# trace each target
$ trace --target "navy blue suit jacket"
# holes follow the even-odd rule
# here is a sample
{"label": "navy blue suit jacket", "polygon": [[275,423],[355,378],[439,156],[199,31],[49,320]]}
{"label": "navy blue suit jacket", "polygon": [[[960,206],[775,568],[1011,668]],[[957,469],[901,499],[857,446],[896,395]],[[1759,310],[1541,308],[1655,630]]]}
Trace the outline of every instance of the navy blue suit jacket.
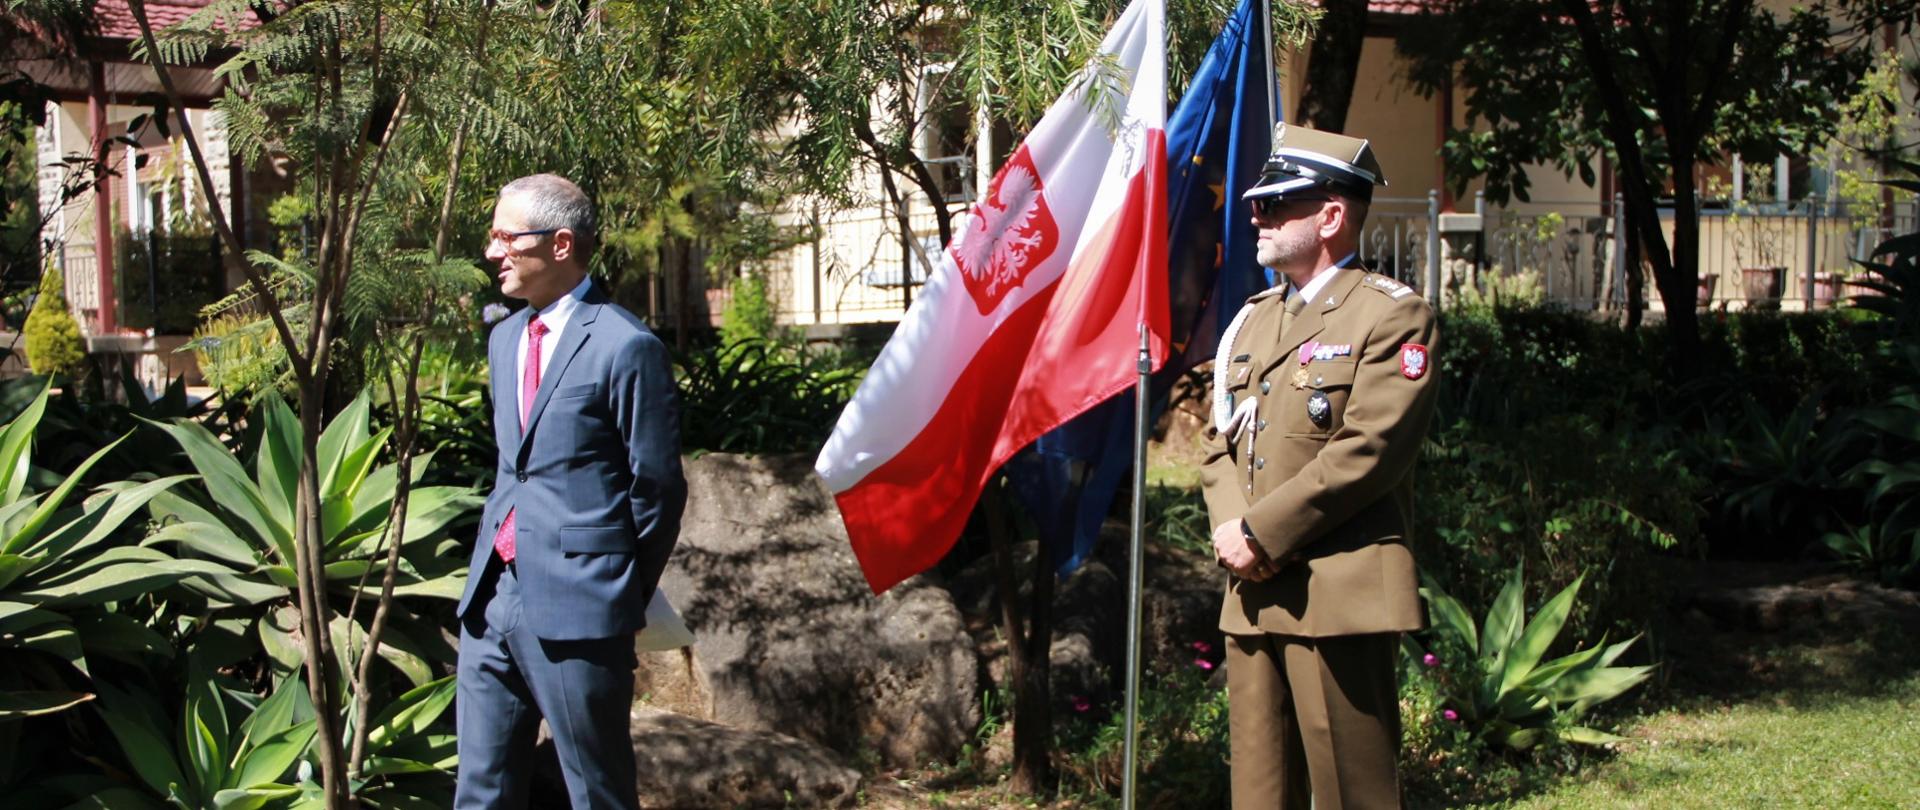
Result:
{"label": "navy blue suit jacket", "polygon": [[515,355],[532,311],[527,307],[494,327],[489,340],[490,377],[498,458],[495,487],[486,503],[458,613],[485,609],[473,599],[491,555],[495,532],[510,510],[516,510],[516,568],[528,628],[540,638],[554,640],[602,638],[633,633],[645,625],[645,610],[676,541],[687,490],[680,461],[678,396],[666,347],[638,318],[615,304],[594,284],[570,317],[557,342],[542,349],[552,353],[523,431],[519,421]]}

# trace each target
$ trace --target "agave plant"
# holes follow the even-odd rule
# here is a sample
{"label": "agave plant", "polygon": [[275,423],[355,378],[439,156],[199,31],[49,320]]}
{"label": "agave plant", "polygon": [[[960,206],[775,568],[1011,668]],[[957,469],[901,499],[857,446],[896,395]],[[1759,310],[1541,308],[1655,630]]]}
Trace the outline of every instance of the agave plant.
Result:
{"label": "agave plant", "polygon": [[125,520],[186,477],[172,477],[143,482],[117,482],[102,486],[76,507],[66,503],[87,473],[118,445],[118,440],[93,452],[54,489],[38,493],[28,492],[33,438],[46,409],[48,394],[44,388],[17,418],[0,430],[0,723],[64,710],[93,698],[95,693],[72,690],[73,673],[88,673],[88,654],[109,654],[165,646],[159,636],[139,621],[104,607],[195,576],[217,574],[224,569],[201,561],[177,560],[156,549],[112,542]]}
{"label": "agave plant", "polygon": [[[289,670],[302,659],[294,634],[296,475],[303,458],[296,417],[278,396],[270,393],[252,411],[261,431],[250,475],[235,456],[201,425],[183,420],[164,425],[199,472],[199,485],[154,498],[150,510],[161,527],[145,541],[150,545],[168,544],[223,565],[221,573],[193,583],[216,605],[268,607],[256,630],[269,655]],[[356,598],[367,614],[378,597],[387,558],[384,549],[397,480],[396,465],[375,466],[377,453],[385,446],[391,430],[370,431],[369,398],[363,393],[334,418],[318,441],[324,564],[332,605],[343,612],[329,625],[337,649],[351,649],[353,640],[365,638],[364,617],[351,613]],[[417,487],[410,490],[395,594],[457,600],[464,585],[465,555],[447,530],[482,502],[471,487]],[[381,655],[418,686],[434,679],[427,661],[451,658],[435,626],[397,609],[383,634]],[[432,461],[429,453],[413,462],[411,479],[417,481]]]}
{"label": "agave plant", "polygon": [[[1908,584],[1920,578],[1920,386],[1901,386],[1879,403],[1845,412],[1839,420],[1847,436],[1854,437],[1869,448],[1866,457],[1845,474],[1845,482],[1860,495],[1866,520],[1823,536],[1822,543],[1845,563],[1872,574],[1890,585]],[[1920,375],[1920,347],[1909,345],[1897,348],[1910,374]]]}
{"label": "agave plant", "polygon": [[[184,699],[165,700],[140,686],[102,687],[98,710],[126,758],[131,780],[81,776],[47,780],[27,788],[17,798],[29,806],[89,806],[157,810],[171,806],[180,810],[323,807],[319,788],[302,762],[309,759],[317,727],[309,694],[297,671],[262,699],[188,654]],[[410,690],[388,705],[374,720],[364,783],[358,792],[369,806],[435,806],[431,797],[445,795],[455,755],[453,735],[429,733],[454,698],[454,681],[450,676]],[[168,706],[177,707],[178,717],[168,717]]]}
{"label": "agave plant", "polygon": [[[1607,646],[1605,642],[1543,663],[1542,658],[1564,626],[1584,575],[1550,598],[1528,622],[1523,613],[1523,566],[1518,566],[1495,600],[1482,626],[1477,627],[1465,608],[1422,571],[1422,595],[1427,599],[1433,634],[1443,647],[1468,654],[1441,679],[1448,708],[1487,742],[1520,751],[1554,739],[1596,745],[1619,740],[1617,736],[1574,723],[1591,707],[1618,696],[1649,677],[1653,666],[1618,667],[1612,665],[1638,637]],[[1428,660],[1428,654],[1418,641],[1406,636],[1403,649],[1416,661]]]}

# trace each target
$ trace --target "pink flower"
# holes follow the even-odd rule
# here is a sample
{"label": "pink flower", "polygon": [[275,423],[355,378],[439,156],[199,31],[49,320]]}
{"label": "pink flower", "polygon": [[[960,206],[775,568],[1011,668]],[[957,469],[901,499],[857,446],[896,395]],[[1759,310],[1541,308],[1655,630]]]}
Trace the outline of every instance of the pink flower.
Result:
{"label": "pink flower", "polygon": [[1076,712],[1083,713],[1089,711],[1092,705],[1089,699],[1083,696],[1074,695],[1069,697],[1071,706]]}
{"label": "pink flower", "polygon": [[1435,667],[1439,665],[1440,661],[1434,654],[1428,653],[1423,656],[1422,661],[1423,665],[1427,667]]}
{"label": "pink flower", "polygon": [[1444,719],[1450,722],[1456,722],[1460,719],[1458,714],[1455,710],[1447,709],[1441,713]]}
{"label": "pink flower", "polygon": [[1194,661],[1194,665],[1200,669],[1209,671],[1215,666],[1214,663],[1204,658],[1196,658]]}
{"label": "pink flower", "polygon": [[1198,653],[1204,655],[1211,652],[1212,648],[1211,645],[1204,641],[1195,641],[1191,643],[1190,647]]}

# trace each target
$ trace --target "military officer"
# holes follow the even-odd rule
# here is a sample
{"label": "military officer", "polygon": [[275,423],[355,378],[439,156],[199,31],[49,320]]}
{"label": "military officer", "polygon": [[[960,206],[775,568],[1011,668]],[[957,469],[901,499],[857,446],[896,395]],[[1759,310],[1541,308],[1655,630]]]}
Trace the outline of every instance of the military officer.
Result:
{"label": "military officer", "polygon": [[1391,278],[1368,272],[1355,257],[1374,187],[1386,183],[1367,140],[1282,124],[1274,130],[1274,149],[1257,184],[1243,195],[1252,202],[1258,260],[1284,280],[1248,300],[1224,337],[1215,363],[1214,421],[1202,479],[1219,563],[1229,571],[1220,625],[1227,637],[1232,796],[1234,808],[1368,808],[1400,806],[1396,764],[1400,736],[1395,667],[1399,634],[1424,625],[1408,538],[1412,525],[1412,470],[1433,409],[1435,316],[1421,295]]}

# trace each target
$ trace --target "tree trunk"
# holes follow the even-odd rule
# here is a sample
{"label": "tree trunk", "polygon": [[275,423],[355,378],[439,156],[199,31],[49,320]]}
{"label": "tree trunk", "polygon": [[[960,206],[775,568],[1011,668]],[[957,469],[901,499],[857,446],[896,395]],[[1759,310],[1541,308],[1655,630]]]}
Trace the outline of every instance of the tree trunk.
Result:
{"label": "tree trunk", "polygon": [[1324,10],[1312,48],[1305,84],[1297,110],[1296,119],[1317,129],[1334,132],[1343,131],[1355,84],[1366,35],[1368,0],[1324,0],[1321,6]]}
{"label": "tree trunk", "polygon": [[665,253],[672,267],[671,276],[678,293],[675,297],[675,344],[677,349],[684,352],[687,347],[692,319],[693,307],[691,299],[691,275],[686,257],[686,245],[680,237],[668,236],[664,241],[666,246]]}
{"label": "tree trunk", "polygon": [[1688,380],[1699,365],[1700,340],[1696,307],[1698,303],[1699,231],[1698,204],[1693,174],[1694,162],[1685,156],[1691,152],[1674,152],[1672,180],[1675,191],[1674,232],[1671,261],[1665,263],[1664,274],[1656,277],[1664,301],[1670,338],[1669,370],[1675,374],[1676,381]]}
{"label": "tree trunk", "polygon": [[[1644,276],[1643,261],[1644,245],[1638,234],[1628,227],[1625,237],[1626,250],[1625,269],[1626,311],[1625,328],[1630,331],[1638,329],[1642,323],[1644,312]],[[1624,211],[1620,213],[1624,222],[1628,220]]]}
{"label": "tree trunk", "polygon": [[348,788],[342,743],[337,724],[341,715],[336,689],[336,658],[331,639],[324,564],[322,509],[318,469],[319,451],[317,445],[324,408],[319,385],[302,385],[299,417],[302,430],[302,460],[298,470],[295,547],[299,558],[296,563],[300,583],[302,639],[307,658],[308,688],[315,711],[316,731],[313,743],[320,766],[326,806],[331,810],[348,807]]}
{"label": "tree trunk", "polygon": [[1012,790],[1023,795],[1041,795],[1050,792],[1051,695],[1050,682],[1051,608],[1054,575],[1042,547],[1036,549],[1029,599],[1030,612],[1025,622],[1021,620],[1017,568],[1011,549],[1014,522],[1008,516],[1003,494],[997,486],[990,486],[983,496],[1008,652],[1008,682],[1014,689]]}

